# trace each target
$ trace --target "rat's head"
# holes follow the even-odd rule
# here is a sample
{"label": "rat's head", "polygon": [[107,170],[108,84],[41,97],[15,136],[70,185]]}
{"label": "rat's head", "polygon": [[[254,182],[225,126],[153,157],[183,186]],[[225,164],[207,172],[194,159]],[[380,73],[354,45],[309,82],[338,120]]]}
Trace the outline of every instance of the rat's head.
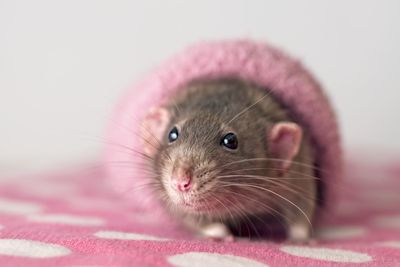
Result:
{"label": "rat's head", "polygon": [[188,117],[182,120],[179,119],[171,121],[164,135],[164,146],[160,151],[159,159],[156,165],[161,176],[161,181],[171,202],[189,212],[204,212],[208,209],[216,210],[220,205],[219,201],[224,184],[221,176],[226,175],[226,165],[232,162],[242,159],[240,148],[242,144],[239,139],[240,133],[235,129],[226,125],[214,115],[206,113]]}
{"label": "rat's head", "polygon": [[[145,154],[152,158],[152,165],[157,183],[161,185],[163,197],[167,204],[182,212],[194,214],[205,214],[218,217],[231,215],[240,204],[243,210],[255,202],[250,200],[257,195],[257,188],[245,188],[248,183],[257,184],[263,184],[259,181],[261,176],[273,176],[272,170],[288,168],[290,160],[296,155],[300,145],[301,135],[301,128],[294,123],[286,122],[266,124],[264,118],[258,121],[256,116],[257,110],[247,112],[239,116],[235,117],[241,111],[250,105],[244,100],[243,102],[217,111],[212,104],[200,110],[185,110],[185,107],[174,104],[172,108],[160,107],[152,109],[144,119],[143,128],[143,144]],[[283,161],[272,161],[261,160],[272,157]],[[266,195],[265,191],[259,190],[259,194]]]}

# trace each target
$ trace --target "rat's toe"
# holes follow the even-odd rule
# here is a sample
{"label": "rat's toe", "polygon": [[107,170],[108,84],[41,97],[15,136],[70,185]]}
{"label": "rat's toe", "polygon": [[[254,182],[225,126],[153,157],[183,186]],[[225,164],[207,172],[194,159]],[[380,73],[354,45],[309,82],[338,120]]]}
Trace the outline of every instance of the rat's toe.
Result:
{"label": "rat's toe", "polygon": [[216,241],[227,241],[231,242],[234,241],[234,237],[230,231],[227,226],[221,223],[213,223],[202,227],[201,232],[201,233],[205,238],[210,239]]}

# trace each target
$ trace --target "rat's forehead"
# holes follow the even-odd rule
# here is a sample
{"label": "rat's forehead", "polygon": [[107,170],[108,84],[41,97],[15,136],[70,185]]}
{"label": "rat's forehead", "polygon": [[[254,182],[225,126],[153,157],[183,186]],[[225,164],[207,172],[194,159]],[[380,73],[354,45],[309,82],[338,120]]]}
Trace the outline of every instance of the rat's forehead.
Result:
{"label": "rat's forehead", "polygon": [[233,127],[227,124],[227,121],[220,119],[218,116],[214,115],[201,113],[200,113],[193,116],[180,118],[176,118],[173,124],[177,126],[181,129],[188,129],[197,131],[206,129],[209,131],[217,131],[219,132],[229,130],[233,130]]}

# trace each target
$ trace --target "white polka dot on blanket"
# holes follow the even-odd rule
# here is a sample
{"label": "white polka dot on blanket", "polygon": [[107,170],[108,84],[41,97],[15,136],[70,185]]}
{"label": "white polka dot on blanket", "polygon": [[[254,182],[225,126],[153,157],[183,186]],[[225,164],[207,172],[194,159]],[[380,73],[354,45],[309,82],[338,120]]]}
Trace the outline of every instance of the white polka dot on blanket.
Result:
{"label": "white polka dot on blanket", "polygon": [[220,267],[241,267],[245,266],[258,267],[267,267],[267,265],[254,260],[238,256],[222,254],[202,252],[190,252],[188,253],[179,254],[168,257],[168,262],[178,267],[201,267],[205,266]]}
{"label": "white polka dot on blanket", "polygon": [[400,240],[398,241],[386,241],[378,243],[379,246],[387,247],[392,248],[400,249]]}
{"label": "white polka dot on blanket", "polygon": [[366,229],[362,227],[350,226],[333,226],[331,227],[324,227],[317,230],[317,237],[323,239],[327,239],[331,240],[338,239],[343,239],[359,237],[365,235],[367,231]]}
{"label": "white polka dot on blanket", "polygon": [[108,239],[130,240],[141,240],[162,241],[166,241],[170,239],[162,238],[158,237],[149,235],[133,233],[126,232],[112,231],[99,231],[95,233],[94,232],[94,236],[101,238]]}
{"label": "white polka dot on blanket", "polygon": [[35,214],[28,216],[27,219],[32,222],[48,223],[59,224],[73,225],[80,226],[97,226],[104,225],[105,223],[103,219],[95,217],[84,216],[80,216],[67,214]]}
{"label": "white polka dot on blanket", "polygon": [[15,256],[25,257],[40,258],[46,258],[57,257],[66,255],[70,254],[70,250],[67,248],[57,244],[53,244],[36,241],[31,240],[17,239],[0,239],[0,255]]}
{"label": "white polka dot on blanket", "polygon": [[373,221],[373,223],[377,226],[384,228],[399,228],[400,230],[400,215],[396,215],[392,216],[384,216],[376,218]]}
{"label": "white polka dot on blanket", "polygon": [[39,212],[43,209],[42,205],[35,203],[31,202],[19,201],[8,199],[0,199],[0,213],[14,214],[17,215],[30,214]]}
{"label": "white polka dot on blanket", "polygon": [[354,263],[361,263],[370,261],[373,259],[368,254],[350,251],[341,249],[319,248],[310,247],[302,246],[284,246],[280,248],[282,251],[291,255],[302,257],[333,262]]}

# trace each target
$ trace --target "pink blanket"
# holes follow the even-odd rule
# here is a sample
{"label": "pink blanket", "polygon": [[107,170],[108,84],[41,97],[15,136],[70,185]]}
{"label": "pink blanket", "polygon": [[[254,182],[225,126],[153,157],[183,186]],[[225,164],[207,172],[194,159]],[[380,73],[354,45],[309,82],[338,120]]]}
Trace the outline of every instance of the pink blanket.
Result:
{"label": "pink blanket", "polygon": [[197,240],[173,223],[157,218],[151,213],[144,213],[137,207],[109,190],[103,182],[103,174],[98,168],[92,167],[72,172],[57,173],[10,179],[0,179],[0,266],[191,266],[221,266],[225,267],[250,266],[400,266],[400,166],[393,164],[382,164],[378,166],[365,161],[347,164],[347,173],[344,184],[337,187],[340,201],[334,204],[339,208],[337,214],[329,214],[328,219],[322,226],[315,230],[319,240],[309,245],[299,245],[281,242],[239,240],[231,243],[224,243],[201,240]]}

